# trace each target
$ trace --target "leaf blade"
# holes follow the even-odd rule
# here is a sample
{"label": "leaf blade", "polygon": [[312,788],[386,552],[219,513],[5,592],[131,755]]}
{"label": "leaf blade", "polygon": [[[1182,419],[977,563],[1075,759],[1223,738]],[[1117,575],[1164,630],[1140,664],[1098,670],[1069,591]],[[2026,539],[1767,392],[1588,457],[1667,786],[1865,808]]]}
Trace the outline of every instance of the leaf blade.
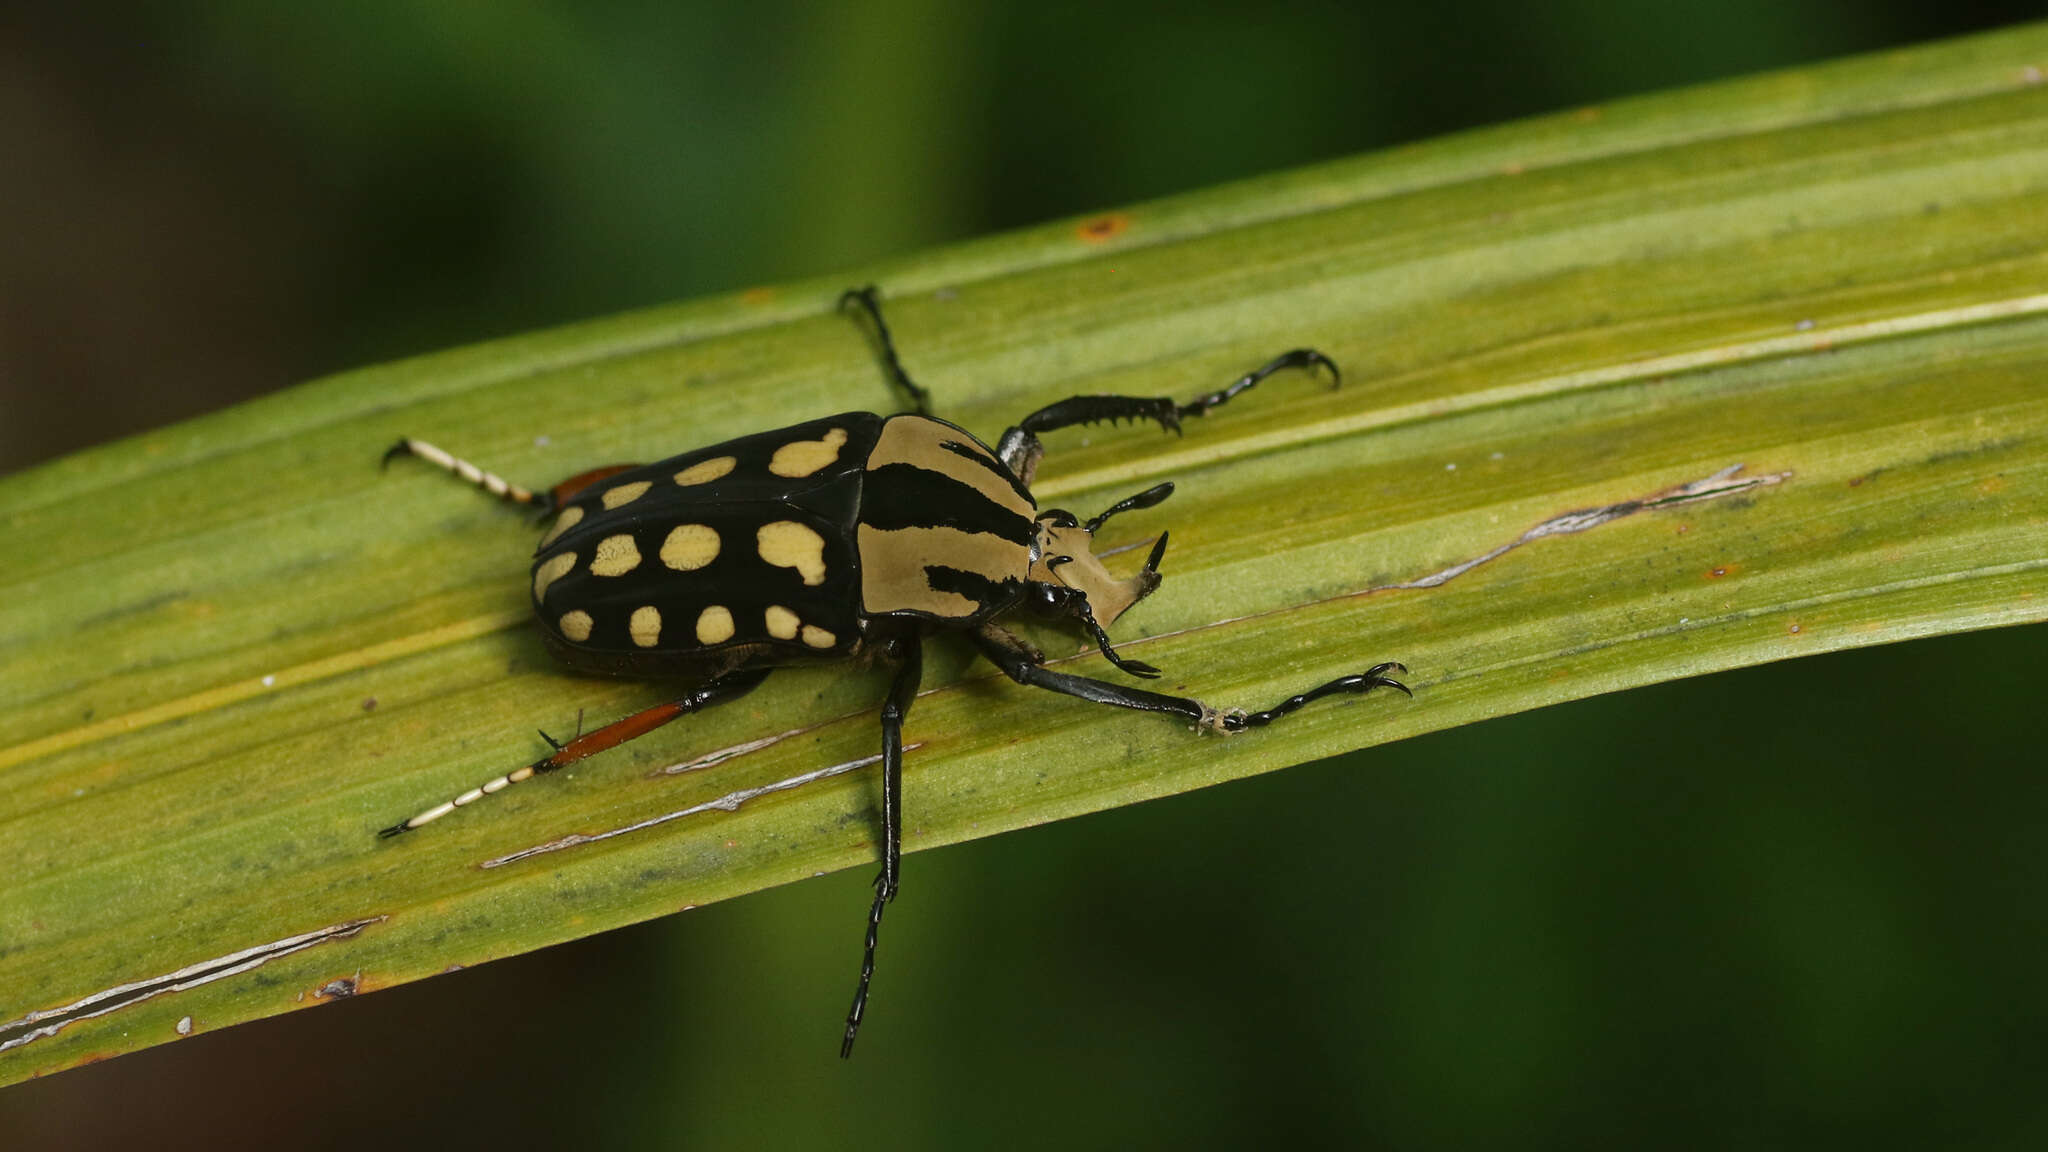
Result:
{"label": "leaf blade", "polygon": [[[2021,78],[2048,35],[2032,28],[1483,132],[1089,219],[986,240],[878,268],[910,366],[963,425],[990,436],[1019,412],[1078,390],[1184,395],[1215,386],[1281,348],[1315,343],[1346,366],[1344,390],[1277,378],[1171,440],[1128,429],[1066,433],[1042,472],[1041,498],[1091,509],[1168,477],[1182,484],[1173,502],[1117,521],[1134,542],[1171,525],[1166,588],[1118,625],[1119,644],[1202,696],[1255,706],[1383,658],[1405,659],[1421,695],[1326,703],[1251,737],[1203,741],[1163,723],[1027,693],[941,646],[912,720],[910,848],[926,847],[1156,796],[1521,708],[1767,659],[2048,617],[2048,404],[2038,386],[2048,359],[2039,221],[2048,202],[2048,98]],[[0,904],[0,1017],[40,1025],[29,1013],[332,925],[371,921],[356,932],[0,1052],[5,1080],[176,1037],[179,1018],[214,1027],[554,942],[872,858],[872,781],[857,772],[631,835],[486,870],[485,861],[574,832],[613,828],[873,753],[875,673],[787,672],[744,702],[381,847],[375,828],[533,758],[532,725],[619,714],[657,698],[655,688],[563,677],[524,632],[523,524],[420,470],[376,474],[375,455],[401,432],[431,436],[526,482],[889,399],[857,336],[828,306],[842,284],[815,282],[680,306],[351,374],[0,481],[0,516],[19,545],[0,610],[1,826],[14,868]],[[1539,537],[1427,590],[1390,587],[1474,560],[1570,513],[1650,498],[1737,465],[1781,484]],[[680,777],[647,772],[795,728],[800,734]]]}

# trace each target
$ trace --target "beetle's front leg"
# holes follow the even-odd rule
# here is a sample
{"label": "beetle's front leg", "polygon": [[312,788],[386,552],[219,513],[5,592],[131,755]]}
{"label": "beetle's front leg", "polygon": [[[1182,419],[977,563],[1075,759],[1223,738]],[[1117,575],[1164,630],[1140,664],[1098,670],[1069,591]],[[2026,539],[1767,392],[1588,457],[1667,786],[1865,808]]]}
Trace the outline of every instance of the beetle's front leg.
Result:
{"label": "beetle's front leg", "polygon": [[1379,687],[1390,687],[1412,696],[1409,688],[1386,674],[1407,670],[1396,662],[1381,663],[1361,673],[1343,677],[1292,697],[1268,709],[1254,713],[1218,709],[1193,698],[1172,696],[1047,669],[994,633],[984,628],[972,636],[979,650],[1016,682],[1103,704],[1177,716],[1205,729],[1226,734],[1264,726],[1317,699],[1340,693],[1363,693]]}
{"label": "beetle's front leg", "polygon": [[1274,373],[1291,368],[1328,368],[1334,385],[1341,384],[1341,374],[1333,360],[1315,349],[1301,348],[1283,354],[1225,387],[1182,404],[1169,397],[1151,398],[1111,395],[1076,396],[1035,411],[1007,431],[996,448],[999,458],[1025,485],[1030,483],[1044,451],[1037,434],[1074,425],[1129,419],[1154,421],[1167,431],[1179,432],[1181,418],[1202,415],[1234,398]]}
{"label": "beetle's front leg", "polygon": [[856,993],[846,1021],[841,1057],[849,1058],[863,1017],[874,969],[880,926],[886,906],[893,900],[900,886],[902,825],[902,725],[914,700],[921,677],[921,639],[913,631],[889,643],[886,656],[897,664],[897,673],[881,711],[883,743],[883,814],[884,836],[883,868],[875,881],[875,892],[866,930],[863,958]]}

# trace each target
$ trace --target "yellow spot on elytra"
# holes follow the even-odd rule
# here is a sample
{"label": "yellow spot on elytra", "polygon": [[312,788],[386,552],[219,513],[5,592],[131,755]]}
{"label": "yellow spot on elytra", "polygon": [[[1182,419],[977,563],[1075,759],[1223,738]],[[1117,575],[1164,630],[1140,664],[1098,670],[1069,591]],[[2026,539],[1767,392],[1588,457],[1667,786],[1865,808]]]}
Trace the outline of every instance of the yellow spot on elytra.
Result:
{"label": "yellow spot on elytra", "polygon": [[563,615],[558,622],[560,630],[565,637],[572,641],[581,643],[587,641],[592,632],[593,618],[584,610],[573,610]]}
{"label": "yellow spot on elytra", "polygon": [[801,627],[801,636],[803,643],[810,647],[824,649],[832,647],[836,642],[836,636],[831,632],[813,625],[806,624]]}
{"label": "yellow spot on elytra", "polygon": [[634,644],[641,647],[652,647],[659,643],[662,626],[662,620],[658,609],[652,606],[643,606],[634,610],[629,620],[629,634]]}
{"label": "yellow spot on elytra", "polygon": [[582,520],[585,514],[583,507],[571,505],[561,511],[552,527],[540,542],[540,548],[547,548],[563,534]]}
{"label": "yellow spot on elytra", "polygon": [[796,614],[788,608],[778,605],[772,605],[765,610],[764,617],[767,630],[772,637],[785,640],[795,638],[799,628],[799,620]]}
{"label": "yellow spot on elytra", "polygon": [[840,448],[847,442],[848,434],[843,428],[832,428],[819,440],[790,442],[777,449],[770,461],[769,469],[773,474],[787,478],[798,478],[812,475],[837,460]]}
{"label": "yellow spot on elytra", "polygon": [[652,481],[637,481],[620,485],[606,491],[600,499],[606,509],[615,509],[635,500],[645,493],[652,485]]}
{"label": "yellow spot on elytra", "polygon": [[824,581],[826,568],[823,555],[825,542],[817,531],[799,522],[784,520],[762,525],[757,532],[758,551],[763,560],[773,566],[797,569],[807,587],[818,585]]}
{"label": "yellow spot on elytra", "polygon": [[705,567],[719,554],[721,542],[716,530],[704,524],[684,524],[671,529],[660,550],[661,560],[668,568],[679,571],[690,571]]}
{"label": "yellow spot on elytra", "polygon": [[533,593],[536,603],[542,601],[550,585],[557,580],[566,575],[574,568],[578,558],[574,552],[564,552],[551,557],[536,567],[534,575]]}
{"label": "yellow spot on elytra", "polygon": [[603,539],[598,544],[589,569],[593,575],[609,577],[622,575],[631,571],[639,565],[641,558],[634,537],[629,534],[618,534]]}
{"label": "yellow spot on elytra", "polygon": [[731,472],[736,463],[735,456],[723,456],[702,461],[680,471],[673,476],[677,485],[692,486],[707,483],[720,478]]}
{"label": "yellow spot on elytra", "polygon": [[697,620],[695,630],[696,637],[701,644],[712,645],[721,643],[731,638],[735,631],[734,621],[729,610],[720,604],[704,608]]}

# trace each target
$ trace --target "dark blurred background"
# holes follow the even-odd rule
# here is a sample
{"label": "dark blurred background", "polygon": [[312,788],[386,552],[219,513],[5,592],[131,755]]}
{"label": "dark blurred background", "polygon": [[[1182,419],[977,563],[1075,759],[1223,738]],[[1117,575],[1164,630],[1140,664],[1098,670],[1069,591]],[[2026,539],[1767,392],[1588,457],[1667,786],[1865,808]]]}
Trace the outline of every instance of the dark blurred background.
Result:
{"label": "dark blurred background", "polygon": [[[2036,627],[1804,660],[1549,709],[1207,791],[914,857],[858,1060],[833,1057],[869,875],[865,868],[332,1007],[210,1034],[0,1092],[0,1145],[12,1148],[243,1146],[815,1146],[1394,1144],[1510,1147],[1613,1144],[2045,1146],[2048,914]],[[1544,111],[2039,18],[2039,0],[1473,0],[1461,4],[1214,2],[741,4],[208,2],[13,6],[0,19],[0,472],[366,362],[779,278]]]}

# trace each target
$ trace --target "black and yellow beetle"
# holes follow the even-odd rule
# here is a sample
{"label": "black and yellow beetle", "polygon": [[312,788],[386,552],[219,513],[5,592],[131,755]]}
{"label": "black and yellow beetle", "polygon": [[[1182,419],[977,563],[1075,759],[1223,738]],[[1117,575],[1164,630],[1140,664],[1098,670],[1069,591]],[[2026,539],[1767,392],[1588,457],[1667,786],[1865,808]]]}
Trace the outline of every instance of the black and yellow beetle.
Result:
{"label": "black and yellow beetle", "polygon": [[549,646],[571,668],[617,677],[684,679],[692,686],[680,696],[553,747],[551,754],[380,832],[385,838],[407,832],[490,793],[621,744],[686,714],[743,696],[778,666],[877,658],[896,669],[882,710],[884,852],[841,1055],[850,1054],[866,1005],[882,915],[900,887],[902,725],[919,685],[922,638],[937,629],[959,631],[1013,680],[1100,703],[1171,715],[1218,734],[1259,727],[1329,694],[1405,687],[1387,675],[1403,666],[1386,662],[1250,713],[1046,669],[1043,654],[1002,627],[998,618],[1019,608],[1079,622],[1114,667],[1150,679],[1158,670],[1116,653],[1103,628],[1159,586],[1164,532],[1135,576],[1119,580],[1091,552],[1092,538],[1113,515],[1163,502],[1174,490],[1167,482],[1120,501],[1085,522],[1062,510],[1038,510],[1029,489],[1048,430],[1101,421],[1144,419],[1176,432],[1183,417],[1205,414],[1283,368],[1338,370],[1311,348],[1287,352],[1223,389],[1186,402],[1123,396],[1077,396],[1034,412],[1006,432],[995,448],[928,413],[928,394],[903,371],[872,286],[840,298],[870,323],[883,368],[914,401],[915,411],[886,416],[857,411],[755,434],[650,464],[607,467],[577,475],[543,494],[515,485],[420,440],[403,439],[385,455],[421,457],[506,500],[555,515],[534,556],[531,597]]}

